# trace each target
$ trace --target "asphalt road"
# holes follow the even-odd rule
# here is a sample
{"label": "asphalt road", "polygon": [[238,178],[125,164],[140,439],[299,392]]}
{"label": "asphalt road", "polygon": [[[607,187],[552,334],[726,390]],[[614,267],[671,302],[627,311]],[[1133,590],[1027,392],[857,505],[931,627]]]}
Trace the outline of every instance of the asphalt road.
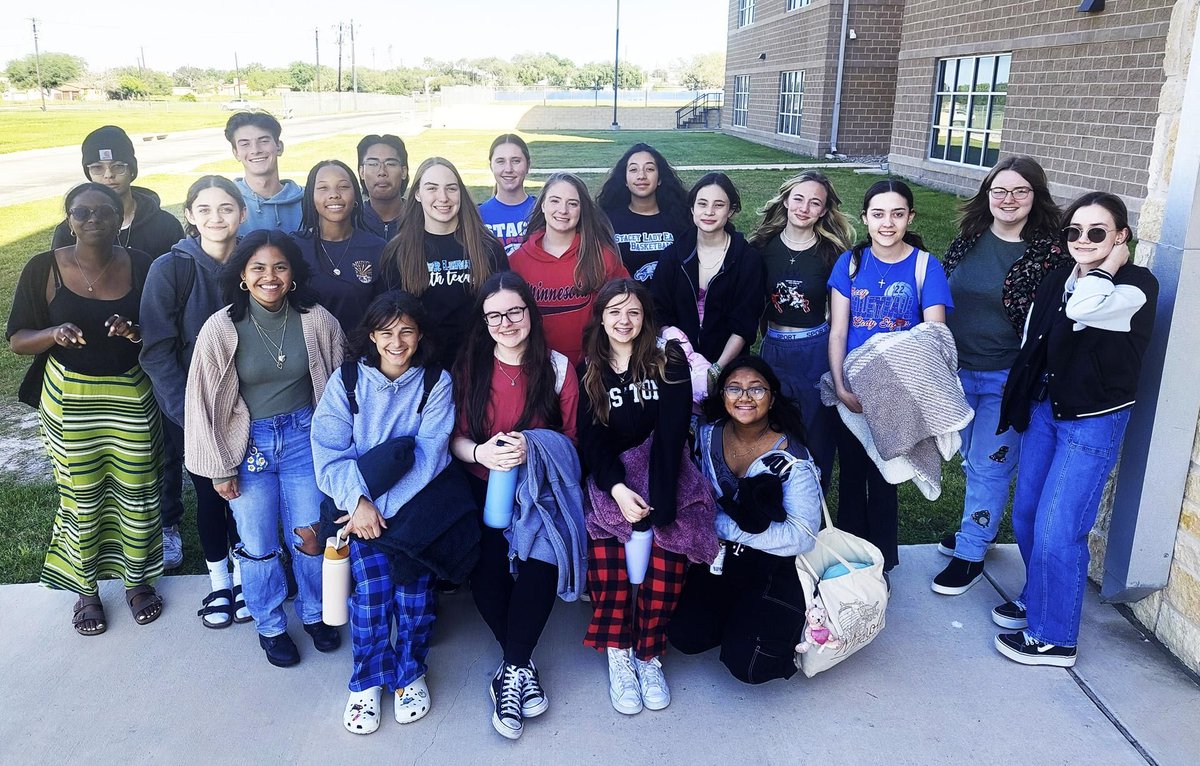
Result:
{"label": "asphalt road", "polygon": [[[83,181],[79,146],[66,146],[0,155],[0,175],[11,180],[0,189],[0,206],[59,196],[72,186]],[[229,158],[232,152],[220,127],[168,134],[164,140],[143,141],[140,134],[132,135],[141,175],[190,172],[200,165]],[[410,113],[356,113],[290,119],[284,122],[282,137],[286,146],[345,132],[377,133],[398,131],[397,121],[409,119]]]}

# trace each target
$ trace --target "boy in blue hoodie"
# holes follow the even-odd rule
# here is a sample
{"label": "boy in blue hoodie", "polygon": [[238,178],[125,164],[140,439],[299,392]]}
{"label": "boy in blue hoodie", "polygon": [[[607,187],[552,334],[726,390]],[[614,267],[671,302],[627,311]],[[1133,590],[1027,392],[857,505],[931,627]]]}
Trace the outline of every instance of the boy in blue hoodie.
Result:
{"label": "boy in blue hoodie", "polygon": [[237,112],[226,122],[225,135],[231,146],[235,157],[242,163],[245,175],[235,181],[247,204],[247,217],[238,230],[241,236],[258,229],[278,230],[289,234],[299,229],[302,215],[301,208],[303,189],[293,181],[279,179],[278,158],[283,152],[284,146],[280,138],[282,128],[278,120],[266,112]]}

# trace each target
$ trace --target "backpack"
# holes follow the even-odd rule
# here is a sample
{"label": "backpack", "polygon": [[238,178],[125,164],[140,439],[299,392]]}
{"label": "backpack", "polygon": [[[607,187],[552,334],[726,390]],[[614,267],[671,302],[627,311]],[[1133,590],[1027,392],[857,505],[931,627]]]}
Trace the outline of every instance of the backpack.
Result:
{"label": "backpack", "polygon": [[[349,409],[352,416],[359,412],[355,391],[358,378],[358,359],[345,361],[341,367],[342,379],[348,401]],[[430,393],[440,379],[442,370],[437,366],[432,364],[423,367],[423,391],[417,410],[417,414],[421,414],[427,403]]]}

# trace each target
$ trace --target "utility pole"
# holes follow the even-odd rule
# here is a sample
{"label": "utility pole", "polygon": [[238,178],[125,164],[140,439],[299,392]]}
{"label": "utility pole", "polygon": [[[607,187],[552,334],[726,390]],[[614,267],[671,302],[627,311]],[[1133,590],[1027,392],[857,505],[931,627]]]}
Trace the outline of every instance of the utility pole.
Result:
{"label": "utility pole", "polygon": [[45,96],[45,89],[43,88],[40,67],[40,55],[38,41],[37,22],[36,18],[31,18],[34,44],[35,50],[35,70],[41,102],[41,109],[43,112],[47,111]]}
{"label": "utility pole", "polygon": [[242,85],[240,71],[240,66],[237,53],[234,53],[235,63],[235,81],[237,92],[237,97],[240,101],[242,97]]}
{"label": "utility pole", "polygon": [[140,73],[144,74],[145,70],[145,65],[144,46],[139,46],[139,51],[140,55],[139,62],[139,69]]}
{"label": "utility pole", "polygon": [[318,113],[320,110],[321,91],[320,84],[320,71],[319,44],[319,28],[314,28],[315,58],[316,62],[315,81],[315,88],[317,96]]}
{"label": "utility pole", "polygon": [[353,92],[357,94],[358,90],[358,85],[356,63],[355,28],[354,19],[350,19],[350,26],[351,56],[351,72],[352,88]]}
{"label": "utility pole", "polygon": [[337,80],[337,91],[342,93],[342,75],[343,53],[343,38],[344,24],[340,21],[337,26],[338,65]]}
{"label": "utility pole", "polygon": [[614,83],[613,87],[614,95],[612,129],[619,129],[619,125],[617,117],[617,106],[619,86],[619,52],[620,0],[617,0],[616,7],[616,28],[614,58]]}

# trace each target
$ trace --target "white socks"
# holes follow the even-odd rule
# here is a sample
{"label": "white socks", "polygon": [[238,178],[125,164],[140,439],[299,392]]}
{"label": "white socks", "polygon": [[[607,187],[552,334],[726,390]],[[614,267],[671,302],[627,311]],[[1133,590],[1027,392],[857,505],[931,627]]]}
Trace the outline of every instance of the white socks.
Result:
{"label": "white socks", "polygon": [[212,591],[217,591],[225,589],[232,589],[234,583],[234,579],[229,572],[228,559],[226,558],[216,562],[206,562],[210,578]]}

